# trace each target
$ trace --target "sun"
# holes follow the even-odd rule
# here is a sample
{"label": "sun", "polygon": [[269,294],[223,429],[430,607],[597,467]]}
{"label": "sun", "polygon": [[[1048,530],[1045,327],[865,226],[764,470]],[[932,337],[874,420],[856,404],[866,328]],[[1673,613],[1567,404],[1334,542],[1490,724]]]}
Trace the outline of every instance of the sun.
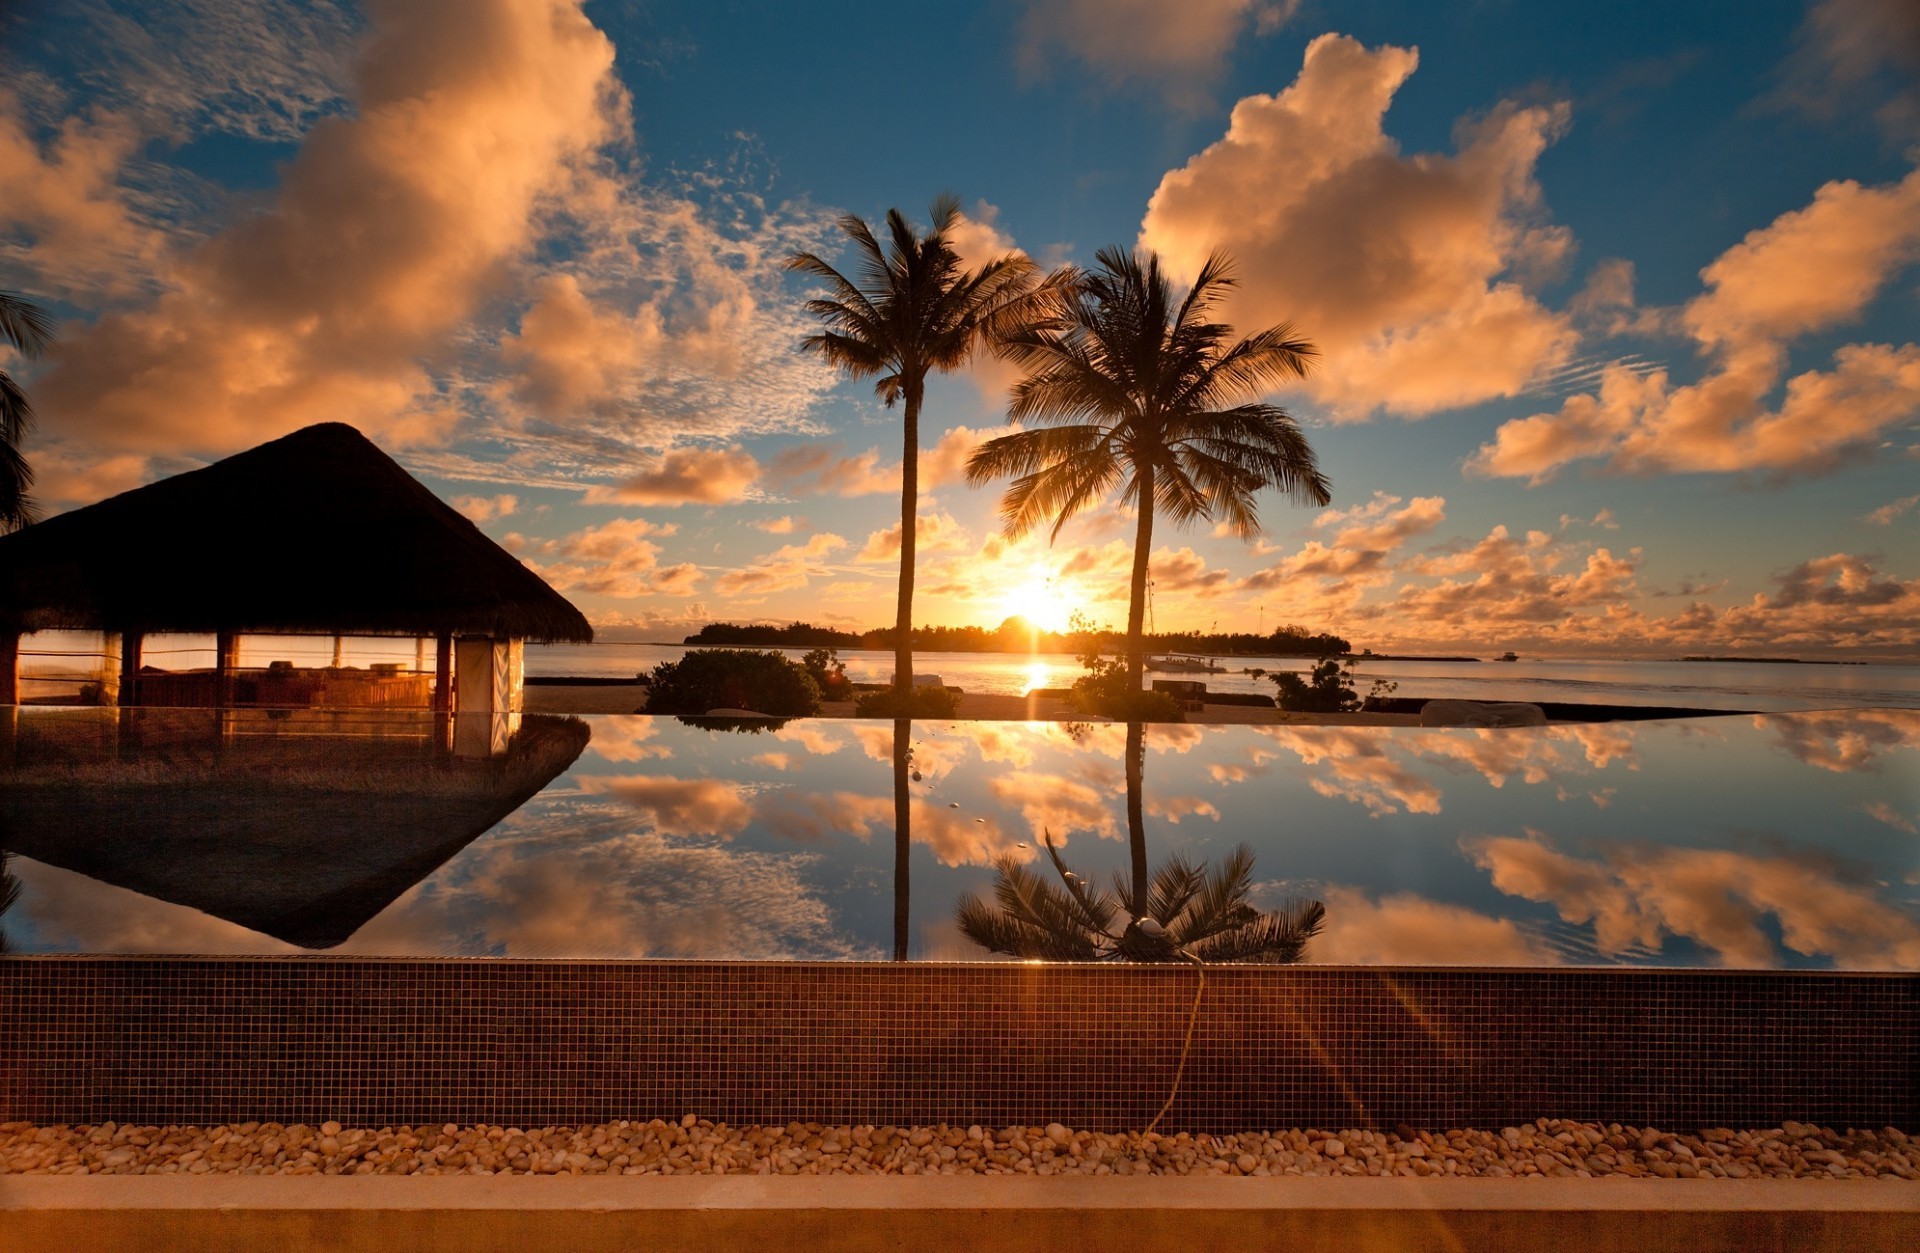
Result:
{"label": "sun", "polygon": [[1035,565],[1025,580],[1010,588],[1000,597],[1001,617],[1019,616],[1041,630],[1059,632],[1067,630],[1074,606],[1069,589],[1043,565]]}

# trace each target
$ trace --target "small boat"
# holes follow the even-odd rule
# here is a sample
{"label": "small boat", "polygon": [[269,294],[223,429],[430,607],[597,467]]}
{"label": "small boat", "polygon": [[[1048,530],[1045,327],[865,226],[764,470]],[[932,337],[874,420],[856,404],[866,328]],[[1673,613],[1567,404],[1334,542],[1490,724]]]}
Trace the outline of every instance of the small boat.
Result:
{"label": "small boat", "polygon": [[1499,660],[1503,662],[1517,662],[1519,659],[1516,653],[1511,651],[1507,651],[1500,656]]}
{"label": "small boat", "polygon": [[1166,673],[1224,673],[1227,668],[1212,663],[1210,659],[1172,654],[1164,657],[1149,657],[1145,663],[1145,670]]}

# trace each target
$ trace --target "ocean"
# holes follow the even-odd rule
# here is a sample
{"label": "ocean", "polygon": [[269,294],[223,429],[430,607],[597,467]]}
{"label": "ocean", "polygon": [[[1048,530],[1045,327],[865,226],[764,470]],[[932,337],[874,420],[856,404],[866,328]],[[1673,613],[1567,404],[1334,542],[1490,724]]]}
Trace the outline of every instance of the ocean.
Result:
{"label": "ocean", "polygon": [[[1393,695],[1404,698],[1607,703],[1775,711],[1862,707],[1920,708],[1920,665],[1879,663],[1850,665],[1707,661],[1570,659],[1466,662],[1429,662],[1370,659],[1355,666],[1356,691],[1365,696],[1376,679],[1398,685]],[[1020,694],[1037,687],[1067,687],[1082,671],[1069,654],[1024,654],[915,652],[915,675],[938,675],[945,684],[981,694]],[[686,652],[680,645],[597,643],[586,645],[527,646],[527,673],[532,676],[623,677],[643,673]],[[1222,657],[1215,660],[1229,672],[1204,675],[1167,674],[1167,678],[1203,678],[1214,692],[1274,694],[1273,683],[1246,671],[1308,670],[1312,662],[1303,658]],[[886,682],[894,670],[892,653],[844,648],[839,654],[856,682]],[[805,649],[781,649],[797,661]]]}

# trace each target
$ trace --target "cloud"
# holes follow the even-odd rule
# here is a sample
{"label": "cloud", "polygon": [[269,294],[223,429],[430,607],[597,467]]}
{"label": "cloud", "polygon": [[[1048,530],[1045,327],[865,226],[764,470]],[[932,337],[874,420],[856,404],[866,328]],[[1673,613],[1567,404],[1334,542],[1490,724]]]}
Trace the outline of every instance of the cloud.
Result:
{"label": "cloud", "polygon": [[[944,552],[954,552],[972,549],[970,533],[947,512],[917,515],[915,547],[917,559]],[[896,523],[890,527],[871,533],[854,560],[861,563],[889,563],[898,560],[902,537],[902,524]]]}
{"label": "cloud", "polygon": [[1814,473],[1829,470],[1920,415],[1920,345],[1847,344],[1835,349],[1831,370],[1809,370],[1789,378],[1778,408],[1765,407],[1785,371],[1789,342],[1856,320],[1891,279],[1920,256],[1920,169],[1898,183],[1869,188],[1848,180],[1823,184],[1807,207],[1785,213],[1725,251],[1701,272],[1705,290],[1684,306],[1678,322],[1711,364],[1698,383],[1674,386],[1664,368],[1644,375],[1618,365],[1604,370],[1599,391],[1572,396],[1557,410],[1506,422],[1467,464],[1474,473],[1545,481],[1571,462],[1596,459],[1615,473],[1731,472]]}
{"label": "cloud", "polygon": [[1578,858],[1552,848],[1539,832],[1524,837],[1488,837],[1462,841],[1463,852],[1491,875],[1494,886],[1512,895],[1553,905],[1564,922],[1593,925],[1595,946],[1606,956],[1659,948],[1668,934],[1688,938],[1717,954],[1723,965],[1767,969],[1781,963],[1766,924],[1771,921],[1786,949],[1808,957],[1828,957],[1841,969],[1920,969],[1920,922],[1879,897],[1869,884],[1847,881],[1835,867],[1802,857],[1766,856],[1719,849],[1613,847],[1597,858]]}
{"label": "cloud", "polygon": [[760,595],[805,586],[810,577],[825,572],[823,562],[828,555],[847,546],[847,541],[839,535],[824,532],[815,534],[803,545],[786,545],[744,567],[723,572],[715,578],[713,586],[716,593],[727,596]]}
{"label": "cloud", "polygon": [[1786,66],[1786,82],[1772,102],[1792,104],[1820,120],[1872,113],[1890,140],[1907,141],[1920,134],[1920,11],[1907,0],[1823,0],[1812,6],[1798,36],[1799,45]]}
{"label": "cloud", "polygon": [[782,535],[793,533],[802,522],[787,514],[776,518],[756,520],[753,524],[756,528],[770,534]]}
{"label": "cloud", "polygon": [[0,88],[0,181],[8,190],[0,199],[0,253],[15,276],[10,282],[74,298],[138,291],[162,264],[166,237],[140,214],[119,182],[145,136],[131,118],[98,110],[87,117],[70,117],[45,137],[37,135],[17,95]]}
{"label": "cloud", "polygon": [[672,507],[690,504],[727,504],[746,498],[761,472],[757,461],[742,448],[719,449],[681,449],[668,452],[650,468],[616,485],[596,485],[586,490],[583,504],[617,504],[632,503]]}
{"label": "cloud", "polygon": [[1120,839],[1116,815],[1109,802],[1114,790],[1059,774],[1014,770],[987,779],[988,790],[1000,803],[1018,808],[1037,842],[1049,831],[1057,844],[1065,845],[1075,832],[1087,832],[1104,839]]}
{"label": "cloud", "polygon": [[784,838],[807,843],[823,842],[835,835],[845,835],[868,841],[876,829],[891,833],[894,823],[892,797],[870,796],[847,792],[819,793],[794,790],[782,790],[762,796],[756,810],[760,823]]}
{"label": "cloud", "polygon": [[769,477],[785,491],[794,494],[828,494],[848,497],[900,492],[900,465],[881,465],[881,452],[876,447],[854,456],[845,456],[842,443],[816,441],[784,450],[773,458],[768,467]]}
{"label": "cloud", "polygon": [[1913,710],[1864,708],[1831,712],[1763,714],[1753,716],[1755,727],[1775,732],[1782,748],[1798,761],[1830,772],[1845,773],[1881,770],[1886,757],[1898,751],[1920,749],[1920,711]]}
{"label": "cloud", "polygon": [[464,516],[478,525],[511,515],[517,511],[520,500],[513,494],[499,494],[494,496],[464,495],[453,498],[449,503]]}
{"label": "cloud", "polygon": [[669,745],[652,743],[659,730],[659,722],[654,717],[610,716],[597,717],[592,726],[591,751],[604,760],[617,763],[630,763],[649,759],[670,758],[673,752]]}
{"label": "cloud", "polygon": [[1860,520],[1869,524],[1884,527],[1890,525],[1913,509],[1916,504],[1920,504],[1920,495],[1913,495],[1896,500],[1880,507],[1863,516]]}
{"label": "cloud", "polygon": [[[630,517],[577,531],[557,540],[530,541],[514,532],[504,537],[503,544],[557,589],[624,599],[656,594],[683,596],[693,594],[703,573],[689,562],[662,568],[657,561],[662,550],[645,536],[673,536],[679,528]],[[535,557],[558,558],[545,564]]]}
{"label": "cloud", "polygon": [[1323,363],[1306,387],[1343,419],[1361,419],[1381,409],[1410,417],[1519,393],[1536,377],[1567,362],[1579,337],[1568,316],[1548,310],[1527,292],[1522,279],[1550,274],[1572,248],[1569,232],[1545,221],[1534,168],[1543,150],[1567,127],[1566,107],[1504,105],[1457,126],[1455,153],[1404,155],[1382,128],[1386,110],[1419,61],[1415,50],[1385,46],[1370,50],[1351,38],[1329,34],[1309,43],[1298,79],[1279,94],[1247,96],[1235,106],[1226,136],[1160,180],[1143,221],[1138,243],[1160,253],[1178,275],[1193,276],[1211,250],[1225,249],[1236,259],[1241,286],[1225,305],[1226,317],[1244,332],[1288,321],[1323,350]]}
{"label": "cloud", "polygon": [[503,271],[532,244],[540,202],[563,187],[569,172],[626,125],[624,100],[611,73],[614,49],[571,2],[529,4],[379,1],[371,6],[371,31],[354,69],[355,116],[322,118],[308,131],[274,195],[181,260],[158,299],[72,331],[57,345],[35,389],[50,427],[119,449],[230,451],[330,415],[349,414],[385,440],[416,444],[446,435],[453,418],[424,365],[500,285]]}
{"label": "cloud", "polygon": [[1033,77],[1045,73],[1054,58],[1063,54],[1088,66],[1112,84],[1135,79],[1157,82],[1179,98],[1193,101],[1195,80],[1206,80],[1222,71],[1228,50],[1253,19],[1262,35],[1281,27],[1298,8],[1299,0],[1262,4],[1255,0],[1029,0],[1020,25],[1017,58],[1023,73]]}

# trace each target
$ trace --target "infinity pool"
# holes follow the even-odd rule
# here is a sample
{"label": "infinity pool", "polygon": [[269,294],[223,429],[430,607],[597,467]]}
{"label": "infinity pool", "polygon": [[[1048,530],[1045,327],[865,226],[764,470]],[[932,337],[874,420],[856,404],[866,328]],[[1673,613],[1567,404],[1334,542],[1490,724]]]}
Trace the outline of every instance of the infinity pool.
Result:
{"label": "infinity pool", "polygon": [[1304,960],[1336,964],[1631,965],[1920,970],[1920,710],[1872,709],[1505,730],[803,721],[728,729],[646,717],[547,718],[446,738],[421,714],[280,717],[196,711],[0,710],[0,903],[0,933],[11,953],[206,954],[319,952],[422,957],[880,959],[980,960],[991,956],[955,920],[963,896],[993,905],[997,879],[1016,869],[1057,891],[1067,871],[1126,900],[1136,864],[1220,868],[1242,843],[1252,851],[1247,900],[1259,911],[1325,906]]}

